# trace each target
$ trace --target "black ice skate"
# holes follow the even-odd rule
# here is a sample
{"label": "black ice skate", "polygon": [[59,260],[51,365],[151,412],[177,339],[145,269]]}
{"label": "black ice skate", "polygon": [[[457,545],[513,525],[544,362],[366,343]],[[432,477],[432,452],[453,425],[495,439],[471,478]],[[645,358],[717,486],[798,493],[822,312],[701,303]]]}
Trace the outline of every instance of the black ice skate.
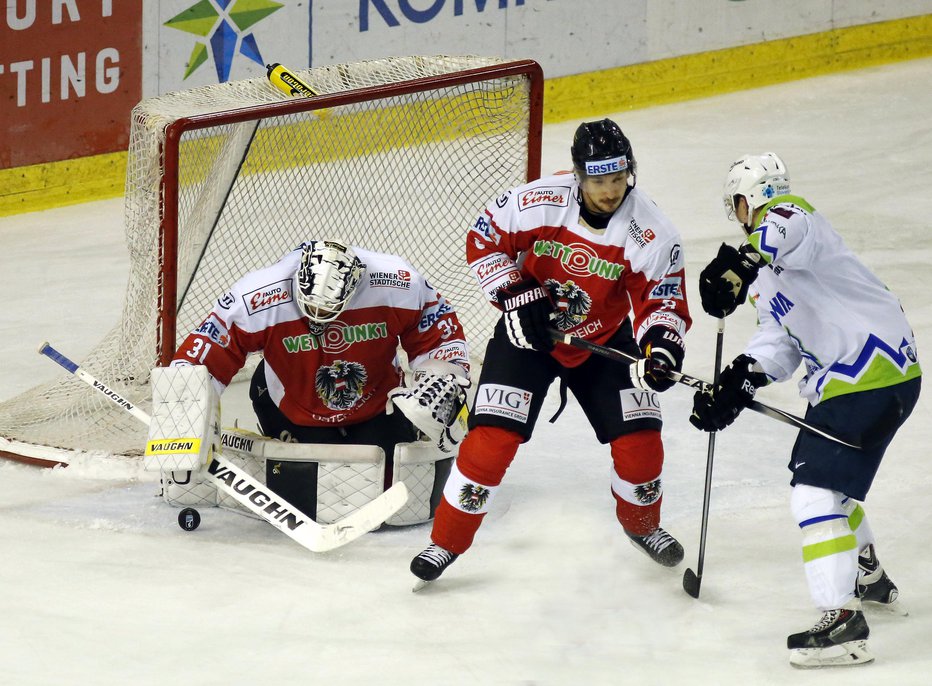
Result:
{"label": "black ice skate", "polygon": [[411,572],[420,580],[415,586],[413,590],[418,591],[427,584],[439,578],[445,569],[457,559],[458,555],[432,543],[412,560],[410,567]]}
{"label": "black ice skate", "polygon": [[898,589],[881,566],[871,543],[858,557],[859,569],[857,588],[857,595],[864,602],[869,604],[865,607],[880,609],[906,616],[908,612],[898,599]]}
{"label": "black ice skate", "polygon": [[684,556],[684,550],[681,544],[671,535],[660,526],[648,535],[637,535],[624,531],[634,545],[644,552],[653,560],[666,567],[673,567],[680,563]]}
{"label": "black ice skate", "polygon": [[874,659],[867,649],[867,640],[869,636],[869,629],[862,611],[842,608],[825,612],[820,620],[808,631],[790,635],[787,640],[787,646],[791,651],[790,662],[793,666],[803,668],[814,668],[826,666],[845,666],[870,662]]}

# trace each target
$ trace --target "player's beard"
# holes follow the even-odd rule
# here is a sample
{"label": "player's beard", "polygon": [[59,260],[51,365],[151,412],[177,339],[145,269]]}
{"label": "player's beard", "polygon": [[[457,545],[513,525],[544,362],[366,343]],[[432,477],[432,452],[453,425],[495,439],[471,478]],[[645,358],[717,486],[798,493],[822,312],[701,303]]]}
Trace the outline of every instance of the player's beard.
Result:
{"label": "player's beard", "polygon": [[615,198],[604,196],[598,199],[592,194],[582,191],[583,200],[587,209],[591,212],[598,215],[611,215],[619,208],[624,198],[624,192],[619,197]]}

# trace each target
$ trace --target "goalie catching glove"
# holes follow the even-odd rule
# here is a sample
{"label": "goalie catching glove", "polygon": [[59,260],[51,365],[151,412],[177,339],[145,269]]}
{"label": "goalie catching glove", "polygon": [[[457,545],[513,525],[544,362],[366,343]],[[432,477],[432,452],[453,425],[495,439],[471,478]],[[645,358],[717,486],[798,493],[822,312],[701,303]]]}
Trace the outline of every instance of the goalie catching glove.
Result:
{"label": "goalie catching glove", "polygon": [[700,430],[710,432],[724,429],[732,423],[744,408],[748,407],[754,398],[757,388],[765,385],[770,381],[754,358],[741,354],[731,364],[722,371],[719,382],[708,392],[698,392],[694,395],[693,412],[689,419],[691,424]]}
{"label": "goalie catching glove", "polygon": [[654,326],[646,330],[640,342],[640,347],[644,357],[629,368],[632,382],[641,389],[662,392],[673,386],[675,382],[669,377],[668,372],[680,372],[685,354],[685,345],[681,335],[666,326]]}
{"label": "goalie catching glove", "polygon": [[738,249],[723,243],[717,255],[700,273],[699,289],[702,306],[706,313],[714,317],[721,318],[731,314],[740,305],[745,302],[750,284],[755,280],[759,270],[763,265],[763,258],[748,243]]}
{"label": "goalie catching glove", "polygon": [[435,360],[429,360],[414,371],[414,384],[411,388],[399,387],[389,391],[386,413],[391,414],[394,405],[413,423],[415,427],[434,441],[442,452],[451,453],[462,440],[467,430],[466,388],[471,384],[462,367],[452,363]]}
{"label": "goalie catching glove", "polygon": [[532,278],[525,278],[517,282],[501,287],[497,293],[497,298],[504,311],[503,315],[506,333],[511,344],[518,348],[548,352],[555,348],[550,331],[553,324],[551,317],[555,310],[548,291]]}

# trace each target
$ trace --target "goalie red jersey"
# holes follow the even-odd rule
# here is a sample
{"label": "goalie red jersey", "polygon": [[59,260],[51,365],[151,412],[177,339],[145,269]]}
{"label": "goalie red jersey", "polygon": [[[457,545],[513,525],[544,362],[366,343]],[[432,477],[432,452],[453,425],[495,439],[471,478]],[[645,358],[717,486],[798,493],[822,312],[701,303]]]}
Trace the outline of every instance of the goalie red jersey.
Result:
{"label": "goalie red jersey", "polygon": [[[604,344],[616,331],[631,312],[637,341],[650,326],[664,325],[684,335],[691,322],[686,299],[683,261],[678,231],[649,198],[635,186],[604,229],[593,228],[580,217],[579,186],[573,175],[561,174],[537,180],[506,193],[490,203],[469,232],[466,258],[487,297],[496,304],[496,291],[504,285],[529,275],[547,289],[557,309],[555,326],[563,332]],[[576,367],[589,356],[589,352],[560,344],[552,353],[565,367]]]}
{"label": "goalie red jersey", "polygon": [[354,248],[365,268],[354,294],[337,318],[324,325],[313,325],[297,305],[295,276],[305,246],[300,246],[272,266],[247,274],[222,296],[202,324],[180,346],[171,365],[204,364],[222,390],[243,366],[249,353],[263,352],[268,394],[288,420],[303,426],[353,425],[385,412],[388,391],[401,385],[402,375],[395,356],[400,342],[414,369],[431,358],[459,364],[468,372],[467,345],[454,309],[409,263],[400,257]]}

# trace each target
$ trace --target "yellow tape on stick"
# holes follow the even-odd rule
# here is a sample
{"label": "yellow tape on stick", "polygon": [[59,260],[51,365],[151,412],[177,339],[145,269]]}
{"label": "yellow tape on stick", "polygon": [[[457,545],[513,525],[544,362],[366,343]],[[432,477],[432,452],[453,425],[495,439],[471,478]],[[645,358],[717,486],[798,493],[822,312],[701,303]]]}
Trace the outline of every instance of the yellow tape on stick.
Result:
{"label": "yellow tape on stick", "polygon": [[[298,77],[297,75],[279,63],[267,64],[267,77],[270,83],[287,95],[291,96],[310,97],[320,95],[320,93]],[[317,116],[323,118],[329,115],[329,111],[324,109],[316,111]]]}

